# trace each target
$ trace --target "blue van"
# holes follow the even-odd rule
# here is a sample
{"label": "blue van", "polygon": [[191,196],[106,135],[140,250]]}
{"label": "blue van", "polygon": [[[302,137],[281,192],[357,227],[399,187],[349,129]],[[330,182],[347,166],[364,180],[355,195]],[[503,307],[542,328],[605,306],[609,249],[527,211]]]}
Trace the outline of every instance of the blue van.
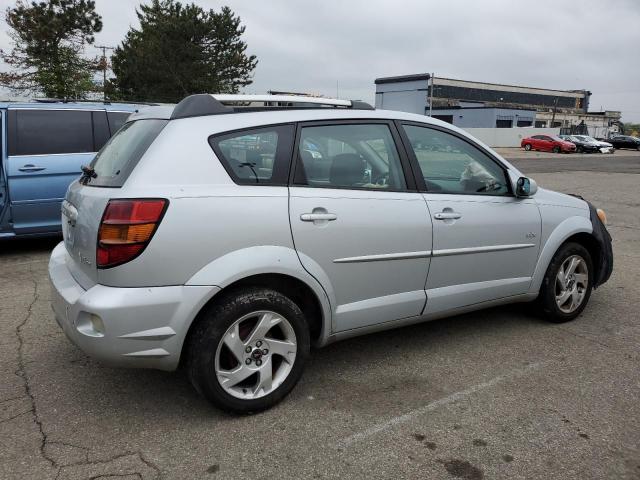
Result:
{"label": "blue van", "polygon": [[96,153],[139,106],[127,104],[49,102],[0,103],[0,151],[1,155],[0,172],[0,238],[53,235],[61,233],[61,204],[70,183],[81,175],[81,166],[89,164]]}

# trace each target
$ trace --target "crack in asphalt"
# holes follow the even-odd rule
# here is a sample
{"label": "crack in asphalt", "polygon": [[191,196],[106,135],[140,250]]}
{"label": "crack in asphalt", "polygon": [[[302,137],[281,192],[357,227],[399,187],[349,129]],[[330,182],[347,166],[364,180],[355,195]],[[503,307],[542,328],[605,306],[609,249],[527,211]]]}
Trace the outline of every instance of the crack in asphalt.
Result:
{"label": "crack in asphalt", "polygon": [[[149,468],[156,472],[156,478],[162,478],[162,473],[159,467],[154,463],[144,458],[143,454],[139,451],[129,451],[127,452],[118,454],[103,460],[88,460],[88,452],[86,461],[74,462],[62,465],[60,467],[56,475],[55,480],[57,480],[63,471],[71,467],[94,466],[105,465],[118,460],[129,457],[136,457]],[[143,479],[143,475],[138,472],[130,472],[125,474],[109,473],[102,473],[89,478],[94,479],[113,477],[124,477],[134,475],[136,475]],[[87,450],[85,447],[77,447]]]}
{"label": "crack in asphalt", "polygon": [[32,391],[30,381],[26,372],[24,357],[25,340],[22,331],[25,326],[31,317],[33,312],[33,308],[39,298],[37,281],[33,277],[33,271],[29,268],[32,275],[31,281],[33,282],[33,298],[27,309],[27,313],[24,318],[16,328],[16,335],[18,342],[18,368],[15,373],[22,379],[25,392],[30,401],[33,420],[38,429],[41,439],[39,448],[40,454],[52,467],[57,467],[55,460],[47,455],[45,449],[47,442],[47,436],[43,428],[43,424],[39,417],[36,404],[35,397]]}
{"label": "crack in asphalt", "polygon": [[[34,307],[39,299],[38,283],[33,276],[33,272],[30,267],[31,279],[33,286],[33,297],[27,308],[27,312],[25,316],[15,329],[16,336],[18,343],[18,369],[13,373],[22,379],[25,394],[30,401],[30,409],[20,413],[11,418],[0,421],[2,423],[26,414],[31,413],[33,421],[37,428],[40,436],[39,450],[41,457],[47,461],[56,470],[56,480],[65,468],[89,465],[104,465],[122,458],[134,456],[151,469],[156,472],[156,478],[162,478],[162,471],[156,464],[149,460],[139,451],[121,453],[103,460],[89,461],[90,449],[66,442],[49,440],[48,436],[44,429],[42,421],[38,412],[35,396],[32,390],[30,379],[26,370],[24,347],[27,343],[23,333],[24,328],[32,316]],[[58,445],[85,450],[85,457],[84,461],[65,463],[58,462],[47,453],[47,446]],[[132,472],[125,475],[104,473],[91,478],[95,479],[122,476],[122,477],[136,475],[142,479],[142,474],[138,472]],[[4,403],[24,397],[20,396],[2,400],[0,403]]]}

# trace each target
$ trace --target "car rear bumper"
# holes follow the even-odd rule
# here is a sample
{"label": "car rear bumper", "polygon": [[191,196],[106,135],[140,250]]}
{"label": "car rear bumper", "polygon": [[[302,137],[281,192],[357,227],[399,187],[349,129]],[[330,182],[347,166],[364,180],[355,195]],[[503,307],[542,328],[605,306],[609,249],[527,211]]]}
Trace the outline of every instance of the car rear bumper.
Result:
{"label": "car rear bumper", "polygon": [[73,278],[66,264],[68,254],[62,243],[53,250],[49,265],[49,273],[52,289],[51,303],[57,322],[70,340],[88,355],[110,365],[119,366],[174,370],[178,365],[185,337],[191,323],[202,307],[220,288],[209,286],[173,286],[138,288],[121,288],[96,285],[86,290]]}

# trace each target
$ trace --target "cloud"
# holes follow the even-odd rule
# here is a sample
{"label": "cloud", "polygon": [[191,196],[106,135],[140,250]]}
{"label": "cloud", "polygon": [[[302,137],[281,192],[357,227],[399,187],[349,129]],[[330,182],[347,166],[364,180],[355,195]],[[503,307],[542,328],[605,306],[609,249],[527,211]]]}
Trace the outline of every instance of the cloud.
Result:
{"label": "cloud", "polygon": [[[434,71],[439,76],[491,82],[563,89],[587,89],[593,92],[590,109],[623,110],[623,120],[640,122],[640,64],[634,55],[640,42],[640,2],[632,0],[584,0],[580,2],[491,0],[476,1],[450,0],[446,2],[419,0],[326,0],[321,2],[308,0],[226,1],[198,0],[197,5],[218,10],[223,5],[228,5],[241,16],[250,53],[257,55],[259,62],[249,92],[264,92],[270,89],[314,92],[335,96],[337,88],[341,97],[373,101],[375,89],[373,81],[376,77]],[[97,38],[98,44],[117,45],[131,25],[137,25],[135,6],[139,3],[131,0],[97,0],[97,9],[104,17],[104,28]],[[0,39],[0,47],[8,44],[4,34]]]}

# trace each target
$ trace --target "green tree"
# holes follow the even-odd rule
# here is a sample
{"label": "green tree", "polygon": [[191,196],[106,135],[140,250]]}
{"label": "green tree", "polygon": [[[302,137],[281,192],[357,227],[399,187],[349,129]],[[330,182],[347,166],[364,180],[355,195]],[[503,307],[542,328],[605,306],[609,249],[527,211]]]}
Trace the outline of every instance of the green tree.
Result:
{"label": "green tree", "polygon": [[13,89],[28,94],[38,92],[48,97],[61,98],[85,98],[87,93],[95,89],[93,79],[96,63],[83,57],[85,45],[94,43],[94,34],[102,29],[101,16],[95,12],[95,2],[91,0],[52,0],[29,3],[23,0],[18,0],[15,7],[7,9],[5,17],[7,23],[11,28],[10,35],[13,42],[13,49],[8,53],[0,50],[0,57],[10,66],[10,71],[0,73],[0,83]]}
{"label": "green tree", "polygon": [[239,18],[226,6],[218,13],[211,9],[207,11],[194,4],[182,4],[173,0],[153,0],[151,4],[143,5],[136,11],[140,24],[138,29],[130,29],[121,45],[116,49],[112,58],[112,67],[115,77],[112,84],[119,97],[126,100],[141,100],[177,102],[187,95],[197,93],[236,93],[240,88],[252,82],[251,74],[257,64],[256,56],[246,54],[247,45],[241,38],[245,30]]}

